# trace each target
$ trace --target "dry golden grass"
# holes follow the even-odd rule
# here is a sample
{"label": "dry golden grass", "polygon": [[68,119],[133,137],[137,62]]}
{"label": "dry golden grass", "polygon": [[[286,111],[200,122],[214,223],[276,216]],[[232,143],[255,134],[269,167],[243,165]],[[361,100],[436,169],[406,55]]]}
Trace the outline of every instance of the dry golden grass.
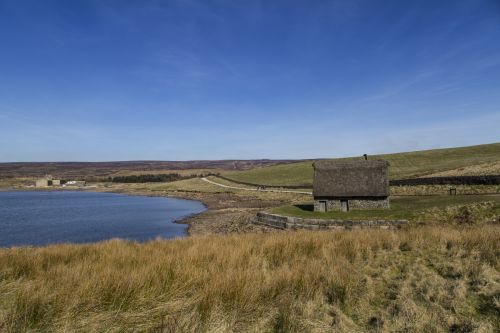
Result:
{"label": "dry golden grass", "polygon": [[115,240],[91,245],[56,245],[43,248],[0,249],[0,332],[32,331],[37,332],[121,332],[125,331],[156,332],[375,332],[494,332],[500,330],[500,226],[487,225],[462,229],[455,227],[424,227],[395,232],[374,230],[347,232],[300,232],[201,237],[139,244]]}

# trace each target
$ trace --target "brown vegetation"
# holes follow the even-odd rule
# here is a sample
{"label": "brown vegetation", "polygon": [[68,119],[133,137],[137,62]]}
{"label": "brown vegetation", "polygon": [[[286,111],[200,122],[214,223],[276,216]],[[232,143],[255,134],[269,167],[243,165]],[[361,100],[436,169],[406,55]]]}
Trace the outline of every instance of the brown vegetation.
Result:
{"label": "brown vegetation", "polygon": [[200,237],[171,241],[156,241],[144,244],[116,240],[90,245],[56,245],[43,248],[0,249],[0,331],[145,331],[168,332],[199,331],[330,332],[492,332],[500,330],[500,226],[484,225],[480,227],[424,227],[400,231],[300,232]]}

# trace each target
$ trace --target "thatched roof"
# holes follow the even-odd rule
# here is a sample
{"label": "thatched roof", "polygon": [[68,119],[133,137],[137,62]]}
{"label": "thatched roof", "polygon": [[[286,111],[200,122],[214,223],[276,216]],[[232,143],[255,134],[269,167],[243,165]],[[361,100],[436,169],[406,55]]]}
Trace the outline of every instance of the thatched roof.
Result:
{"label": "thatched roof", "polygon": [[335,161],[326,161],[318,161],[313,164],[314,172],[313,195],[316,197],[385,197],[389,196],[389,184],[387,172],[389,163],[383,160],[375,160]]}

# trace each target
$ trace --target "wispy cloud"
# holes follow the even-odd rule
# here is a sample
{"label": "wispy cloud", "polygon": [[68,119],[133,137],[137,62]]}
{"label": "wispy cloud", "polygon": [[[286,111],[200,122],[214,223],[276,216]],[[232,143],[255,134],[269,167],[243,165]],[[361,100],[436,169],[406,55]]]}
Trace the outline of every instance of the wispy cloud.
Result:
{"label": "wispy cloud", "polygon": [[420,72],[411,77],[404,78],[391,83],[387,84],[381,88],[376,92],[361,99],[361,102],[371,102],[379,100],[387,99],[398,95],[412,87],[423,82],[432,78],[436,73],[435,71],[423,71],[425,72]]}

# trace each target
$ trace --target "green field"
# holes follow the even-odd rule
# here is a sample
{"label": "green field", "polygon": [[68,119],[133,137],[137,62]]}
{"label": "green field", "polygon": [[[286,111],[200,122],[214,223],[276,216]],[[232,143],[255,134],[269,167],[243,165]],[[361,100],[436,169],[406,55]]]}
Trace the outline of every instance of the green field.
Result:
{"label": "green field", "polygon": [[[500,143],[490,144],[466,147],[431,150],[412,152],[369,156],[373,159],[384,159],[390,161],[390,179],[397,179],[417,177],[436,174],[442,172],[448,172],[449,175],[474,174],[475,169],[480,170],[488,170],[488,173],[499,173],[500,163]],[[251,169],[246,171],[228,171],[221,174],[231,179],[257,184],[272,185],[299,185],[311,186],[313,176],[312,161],[296,163]],[[463,173],[465,168],[468,173]]]}
{"label": "green field", "polygon": [[500,195],[466,195],[464,196],[442,196],[396,197],[391,199],[390,204],[391,208],[387,210],[382,209],[362,210],[355,210],[347,212],[336,211],[332,211],[324,213],[313,211],[312,203],[307,203],[300,205],[291,205],[275,208],[272,213],[305,218],[328,219],[362,220],[369,219],[396,220],[404,219],[412,221],[422,221],[449,222],[458,221],[462,218],[461,222],[473,223],[489,221],[500,215]]}

